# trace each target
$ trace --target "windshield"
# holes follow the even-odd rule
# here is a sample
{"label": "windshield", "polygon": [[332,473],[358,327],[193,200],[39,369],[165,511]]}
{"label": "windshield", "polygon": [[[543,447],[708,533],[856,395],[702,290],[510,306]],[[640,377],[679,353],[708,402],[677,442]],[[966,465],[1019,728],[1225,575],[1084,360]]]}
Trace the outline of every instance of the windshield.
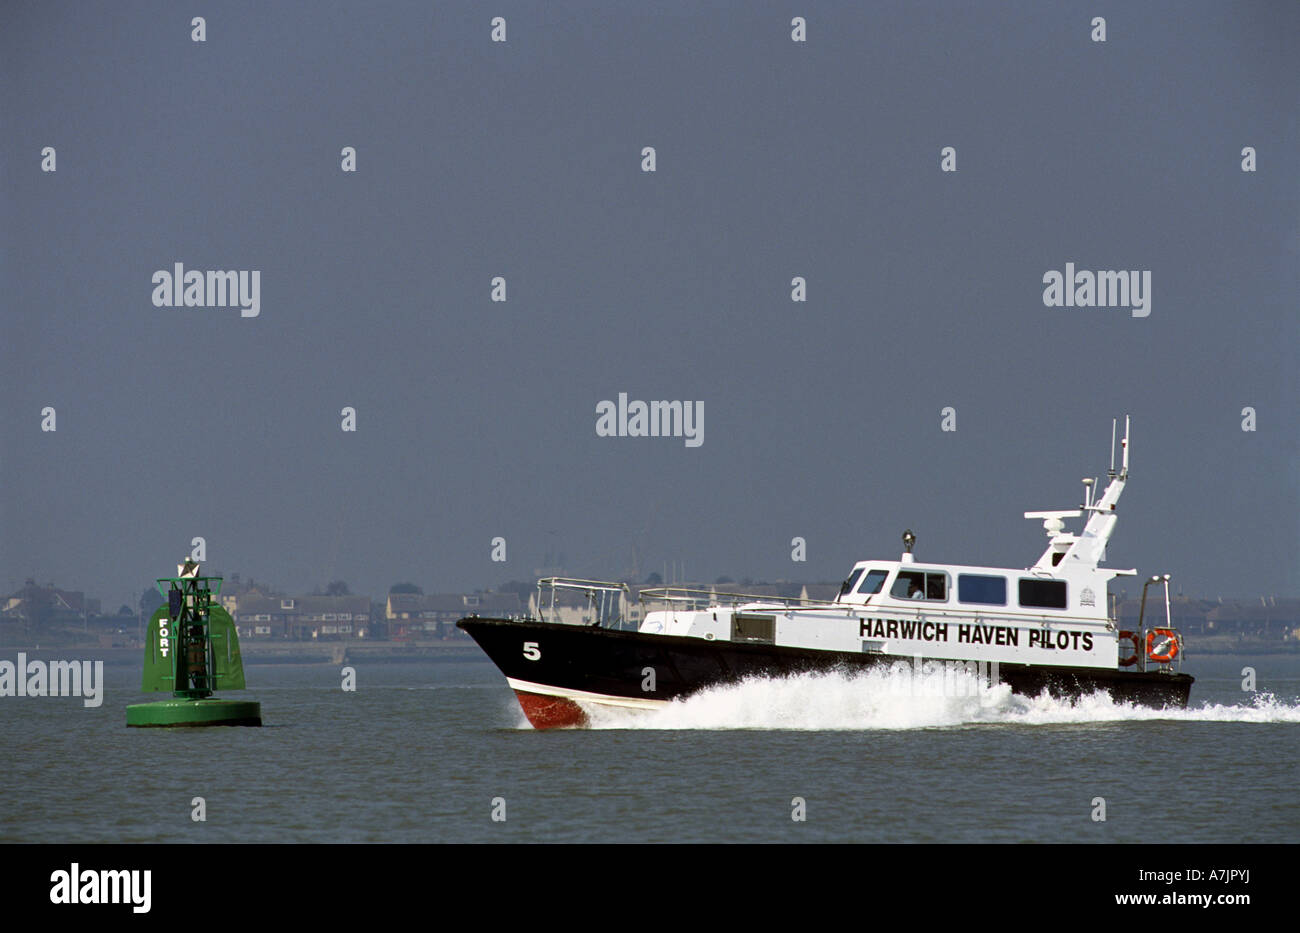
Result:
{"label": "windshield", "polygon": [[859,568],[854,570],[842,584],[839,593],[842,596],[853,591],[853,589],[862,573],[864,568]]}
{"label": "windshield", "polygon": [[879,593],[888,575],[888,570],[874,569],[867,573],[858,592],[863,595],[870,595]]}

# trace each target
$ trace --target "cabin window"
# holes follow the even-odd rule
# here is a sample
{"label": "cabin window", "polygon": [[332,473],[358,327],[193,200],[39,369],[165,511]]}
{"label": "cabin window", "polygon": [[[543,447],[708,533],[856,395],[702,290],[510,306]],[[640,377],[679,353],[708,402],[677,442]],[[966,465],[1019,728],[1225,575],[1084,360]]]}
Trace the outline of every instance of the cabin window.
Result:
{"label": "cabin window", "polygon": [[958,598],[960,602],[993,605],[1006,605],[1007,597],[1006,579],[999,576],[991,576],[967,574],[959,574],[958,579]]}
{"label": "cabin window", "polygon": [[840,597],[853,591],[854,587],[862,573],[864,568],[856,568],[842,584],[839,593]]}
{"label": "cabin window", "polygon": [[879,593],[888,574],[886,570],[875,569],[870,571],[866,574],[860,587],[857,592],[862,595],[871,595]]}
{"label": "cabin window", "polygon": [[1065,581],[1027,579],[1021,578],[1019,582],[1019,602],[1022,607],[1061,609],[1067,608],[1067,590]]}
{"label": "cabin window", "polygon": [[917,571],[901,571],[890,591],[892,598],[906,599],[947,601],[946,585],[948,577],[943,573],[929,573]]}

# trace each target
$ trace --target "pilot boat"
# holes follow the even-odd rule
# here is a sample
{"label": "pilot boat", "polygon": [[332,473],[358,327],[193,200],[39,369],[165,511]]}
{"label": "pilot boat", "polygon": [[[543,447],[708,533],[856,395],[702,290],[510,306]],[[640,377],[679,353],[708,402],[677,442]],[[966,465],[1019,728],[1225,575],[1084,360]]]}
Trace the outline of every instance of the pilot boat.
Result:
{"label": "pilot boat", "polygon": [[[1049,543],[1032,567],[1014,568],[924,562],[913,553],[915,535],[904,532],[904,551],[897,560],[866,560],[856,563],[832,600],[784,599],[672,586],[641,589],[637,599],[644,611],[632,612],[631,588],[625,583],[552,577],[541,580],[531,617],[519,619],[466,617],[456,624],[474,638],[505,676],[530,724],[539,729],[585,725],[593,708],[654,709],[713,686],[759,677],[904,665],[918,671],[924,664],[968,671],[989,687],[1004,682],[1015,694],[1075,698],[1103,692],[1117,702],[1156,707],[1186,707],[1193,677],[1180,671],[1184,641],[1169,619],[1168,574],[1144,581],[1140,618],[1135,631],[1124,631],[1106,610],[1109,580],[1137,572],[1100,567],[1117,520],[1116,507],[1129,477],[1129,423],[1126,417],[1120,470],[1115,470],[1115,424],[1112,428],[1110,480],[1100,496],[1094,496],[1096,479],[1084,479],[1083,505],[1071,510],[1024,512],[1025,518],[1042,521]],[[1162,583],[1165,589],[1165,624],[1146,627],[1146,588]],[[566,592],[586,608],[580,613],[561,613]],[[1087,518],[1078,534],[1064,530],[1067,519]],[[633,614],[641,617],[635,628],[624,627]]]}

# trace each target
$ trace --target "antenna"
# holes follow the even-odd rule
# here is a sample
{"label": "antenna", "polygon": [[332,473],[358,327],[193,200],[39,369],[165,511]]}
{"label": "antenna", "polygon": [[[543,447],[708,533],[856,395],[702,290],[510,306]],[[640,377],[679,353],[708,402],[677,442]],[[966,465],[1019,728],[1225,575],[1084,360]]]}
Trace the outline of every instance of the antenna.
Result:
{"label": "antenna", "polygon": [[1112,419],[1112,438],[1111,451],[1110,468],[1107,475],[1112,479],[1115,477],[1115,446],[1117,419]]}
{"label": "antenna", "polygon": [[1126,416],[1126,428],[1124,437],[1122,441],[1122,448],[1123,452],[1122,459],[1122,473],[1123,477],[1127,478],[1129,467],[1129,427],[1130,421],[1129,416]]}

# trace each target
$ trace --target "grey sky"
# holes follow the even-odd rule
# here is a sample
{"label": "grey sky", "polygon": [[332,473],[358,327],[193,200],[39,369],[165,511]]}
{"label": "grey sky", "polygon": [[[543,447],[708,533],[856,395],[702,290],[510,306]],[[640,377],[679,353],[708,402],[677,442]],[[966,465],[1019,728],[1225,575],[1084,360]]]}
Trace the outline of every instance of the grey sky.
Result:
{"label": "grey sky", "polygon": [[[1134,416],[1133,468],[1108,564],[1171,574],[1186,592],[1226,596],[1300,592],[1297,355],[1300,248],[1300,3],[808,3],[486,4],[6,4],[0,14],[3,338],[0,342],[0,584],[16,588],[27,575],[88,591],[115,609],[206,537],[210,565],[305,591],[338,577],[378,597],[397,579],[444,591],[530,577],[548,550],[563,552],[569,573],[598,576],[628,571],[636,545],[643,574],[680,560],[691,578],[838,579],[855,559],[894,556],[909,526],[923,558],[1026,567],[1046,540],[1022,511],[1076,506],[1083,475],[1105,475],[1111,416]],[[153,307],[151,276],[178,261],[188,268],[261,270],[261,313]],[[1042,276],[1073,261],[1079,269],[1152,271],[1152,311],[1044,307]],[[596,437],[597,402],[630,397],[704,401],[705,439]],[[491,16],[507,17],[508,42],[489,42]],[[791,16],[808,18],[808,42],[790,41]],[[507,277],[509,301],[488,300],[494,275]],[[357,147],[357,173],[340,171],[341,147]],[[358,409],[356,434],[339,430],[344,405]],[[939,171],[943,146],[957,148],[957,172]],[[489,542],[505,536],[509,561],[492,563]],[[807,563],[790,561],[792,537],[807,538]],[[1242,147],[1257,149],[1258,172],[1240,171]],[[42,147],[57,148],[57,172],[40,171]],[[206,17],[207,42],[190,41],[193,15]],[[807,277],[808,301],[789,300],[795,275]],[[642,147],[656,147],[657,172],[640,171]],[[957,432],[939,430],[944,406],[957,409]],[[1089,40],[1096,15],[1107,17],[1107,42]],[[40,431],[43,407],[57,409],[57,432]],[[1243,407],[1257,409],[1258,431],[1241,431]]]}

